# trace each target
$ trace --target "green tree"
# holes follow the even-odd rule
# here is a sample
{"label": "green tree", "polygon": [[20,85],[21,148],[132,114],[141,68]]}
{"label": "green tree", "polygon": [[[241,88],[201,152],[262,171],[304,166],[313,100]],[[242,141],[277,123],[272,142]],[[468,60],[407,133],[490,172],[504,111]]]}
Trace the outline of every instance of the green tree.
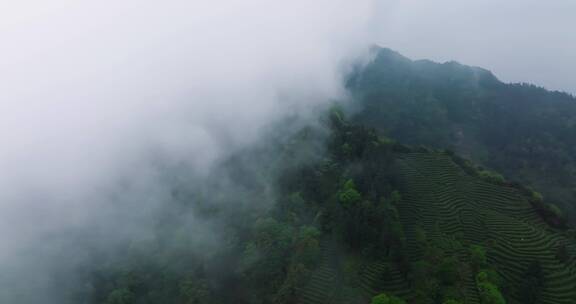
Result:
{"label": "green tree", "polygon": [[179,290],[181,299],[183,300],[185,304],[204,304],[209,303],[210,297],[210,291],[208,285],[205,281],[192,279],[189,278],[180,283],[180,287]]}
{"label": "green tree", "polygon": [[296,303],[297,295],[297,290],[302,289],[306,281],[306,277],[309,276],[309,271],[303,264],[297,263],[292,263],[288,270],[286,278],[278,290],[278,291],[274,297],[273,301],[275,304]]}
{"label": "green tree", "polygon": [[477,270],[484,268],[487,264],[487,261],[486,252],[483,246],[477,245],[471,245],[469,248],[469,252],[472,266]]}
{"label": "green tree", "polygon": [[405,301],[397,297],[388,295],[386,293],[382,293],[372,298],[371,304],[405,304]]}
{"label": "green tree", "polygon": [[319,261],[320,257],[320,248],[319,243],[320,231],[314,227],[308,226],[302,226],[300,230],[298,237],[296,241],[294,252],[294,259],[297,263],[301,263],[308,268],[312,268]]}
{"label": "green tree", "polygon": [[443,284],[448,285],[452,285],[458,282],[460,278],[459,271],[459,262],[457,258],[452,256],[443,259],[438,266],[437,270],[437,274],[439,279]]}
{"label": "green tree", "polygon": [[293,247],[293,228],[272,218],[264,218],[256,221],[254,225],[253,238],[246,246],[239,265],[239,270],[255,288],[265,293],[274,286],[278,286],[284,280],[285,272]]}
{"label": "green tree", "polygon": [[486,272],[482,271],[483,272],[478,273],[476,277],[476,281],[482,303],[483,304],[505,304],[506,302],[503,296],[500,291],[496,285],[489,281],[489,277]]}
{"label": "green tree", "polygon": [[434,270],[434,265],[424,260],[420,260],[412,265],[412,276],[414,284],[413,290],[414,290],[417,303],[434,303],[434,301],[437,297],[440,285],[438,281],[433,274]]}
{"label": "green tree", "polygon": [[395,250],[397,254],[405,245],[406,239],[403,226],[400,220],[399,214],[396,205],[400,200],[400,195],[397,191],[393,191],[390,199],[381,199],[381,205],[383,206],[384,226],[385,226],[384,239],[387,252],[391,248]]}
{"label": "green tree", "polygon": [[495,184],[503,184],[505,181],[504,177],[500,174],[492,171],[486,170],[482,170],[484,171],[479,172],[479,176],[486,181]]}
{"label": "green tree", "polygon": [[349,207],[357,203],[362,199],[361,195],[356,189],[356,188],[355,184],[353,180],[350,179],[344,183],[342,190],[338,193],[338,198],[339,200],[344,206]]}
{"label": "green tree", "polygon": [[135,299],[134,295],[131,291],[126,288],[120,288],[113,290],[108,296],[106,302],[106,304],[129,304],[134,303],[134,299]]}
{"label": "green tree", "polygon": [[395,205],[399,204],[402,198],[400,192],[395,190],[391,193],[390,202],[394,205]]}

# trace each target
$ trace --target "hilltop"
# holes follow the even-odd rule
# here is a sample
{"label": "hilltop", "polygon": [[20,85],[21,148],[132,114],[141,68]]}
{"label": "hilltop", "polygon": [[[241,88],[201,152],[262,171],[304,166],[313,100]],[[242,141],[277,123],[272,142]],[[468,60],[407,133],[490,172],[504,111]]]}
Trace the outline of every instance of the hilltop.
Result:
{"label": "hilltop", "polygon": [[499,171],[509,178],[533,187],[562,208],[573,221],[576,217],[576,132],[576,99],[569,94],[548,90],[529,84],[510,84],[499,81],[490,71],[453,62],[437,63],[426,60],[413,61],[387,48],[373,48],[374,60],[363,68],[355,71],[348,80],[348,86],[357,100],[357,113],[352,120],[375,128],[387,135],[407,144],[449,149],[461,154],[486,167]]}

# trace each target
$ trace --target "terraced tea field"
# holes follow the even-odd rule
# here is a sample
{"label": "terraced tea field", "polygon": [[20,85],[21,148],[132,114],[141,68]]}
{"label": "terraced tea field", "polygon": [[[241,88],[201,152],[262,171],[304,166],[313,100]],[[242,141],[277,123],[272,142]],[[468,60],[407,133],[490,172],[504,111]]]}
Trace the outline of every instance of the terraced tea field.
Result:
{"label": "terraced tea field", "polygon": [[[402,175],[403,199],[398,208],[408,241],[408,247],[412,260],[420,259],[422,254],[415,242],[415,227],[419,226],[425,230],[430,238],[440,243],[452,238],[457,238],[464,244],[478,244],[487,247],[489,261],[510,285],[511,303],[519,303],[518,290],[530,263],[537,260],[542,264],[545,281],[540,303],[576,303],[576,262],[573,255],[568,262],[561,262],[556,254],[561,244],[567,244],[571,251],[575,243],[551,228],[539,218],[527,200],[516,189],[492,184],[468,175],[451,160],[449,156],[438,153],[410,153],[402,156],[398,161],[398,168]],[[465,291],[467,303],[479,303],[478,296],[474,288],[474,279],[469,277]],[[466,260],[466,255],[462,255],[462,260]]]}
{"label": "terraced tea field", "polygon": [[360,285],[366,296],[368,298],[384,291],[390,294],[406,299],[411,297],[409,284],[402,273],[397,269],[394,263],[383,261],[378,261],[376,262],[366,263],[360,273]]}
{"label": "terraced tea field", "polygon": [[335,260],[335,253],[333,247],[331,247],[328,241],[325,240],[320,243],[321,247],[321,260],[319,265],[312,274],[309,282],[301,292],[300,301],[304,304],[326,304],[333,303],[336,299],[336,293],[338,289],[339,281],[337,277],[337,266]]}

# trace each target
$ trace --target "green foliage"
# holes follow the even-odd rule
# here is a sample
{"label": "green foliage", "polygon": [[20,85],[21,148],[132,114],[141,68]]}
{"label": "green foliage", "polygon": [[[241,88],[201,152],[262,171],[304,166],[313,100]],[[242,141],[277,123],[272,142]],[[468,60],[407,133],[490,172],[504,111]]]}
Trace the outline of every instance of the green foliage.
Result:
{"label": "green foliage", "polygon": [[531,200],[532,205],[537,212],[543,220],[553,227],[558,228],[565,230],[569,227],[567,221],[567,219],[561,209],[557,205],[550,203],[545,203],[537,196]]}
{"label": "green foliage", "polygon": [[186,304],[204,304],[209,303],[210,299],[210,290],[206,282],[199,280],[189,278],[181,282],[179,290],[182,301]]}
{"label": "green foliage", "polygon": [[424,248],[428,246],[428,240],[426,232],[421,226],[416,226],[415,229],[415,239],[417,243],[420,247]]}
{"label": "green foliage", "polygon": [[536,191],[531,191],[531,199],[536,202],[541,203],[542,203],[544,199],[542,194]]}
{"label": "green foliage", "polygon": [[401,299],[394,296],[391,296],[384,293],[382,293],[372,298],[371,304],[406,304],[404,303],[406,302]]}
{"label": "green foliage", "polygon": [[282,214],[285,215],[287,219],[294,221],[298,219],[306,216],[309,211],[308,208],[310,207],[303,198],[301,193],[297,192],[288,195],[281,203],[280,207],[284,209]]}
{"label": "green foliage", "polygon": [[504,177],[500,174],[492,171],[486,170],[484,170],[479,172],[479,176],[486,181],[498,185],[506,183]]}
{"label": "green foliage", "polygon": [[455,257],[447,257],[442,260],[438,266],[437,270],[437,274],[442,283],[446,285],[451,285],[455,284],[460,281],[459,270],[459,260]]}
{"label": "green foliage", "polygon": [[304,285],[309,274],[309,270],[302,264],[294,263],[289,266],[288,273],[285,280],[280,287],[274,297],[273,302],[276,304],[282,304],[295,303],[297,298],[298,290],[301,290]]}
{"label": "green foliage", "polygon": [[457,285],[461,283],[462,279],[460,275],[460,262],[457,257],[446,253],[442,246],[446,244],[434,241],[429,241],[423,229],[416,227],[415,231],[416,241],[418,245],[424,253],[424,259],[418,261],[412,264],[412,278],[417,303],[434,303],[439,299],[459,299],[461,295]]}
{"label": "green foliage", "polygon": [[390,244],[387,246],[393,247],[398,252],[404,247],[406,242],[406,238],[403,226],[400,220],[399,214],[395,204],[400,204],[401,197],[398,191],[393,191],[391,195],[390,199],[384,199],[381,203],[384,209],[384,215],[383,213],[385,227],[386,227],[384,236],[386,244]]}
{"label": "green foliage", "polygon": [[254,225],[254,232],[252,241],[248,242],[241,258],[239,267],[241,272],[247,280],[262,290],[279,286],[284,279],[284,268],[288,262],[290,250],[293,244],[293,228],[270,217],[257,220]]}
{"label": "green foliage", "polygon": [[560,208],[557,205],[550,203],[548,204],[547,205],[547,209],[552,213],[554,217],[558,218],[562,218],[564,217],[563,213]]}
{"label": "green foliage", "polygon": [[[525,296],[522,303],[537,303],[550,294],[544,281],[542,265],[529,265],[522,277],[542,278],[520,282],[500,277],[495,267],[509,278],[508,269],[524,266],[528,255],[508,249],[521,244],[532,257],[537,255],[548,263],[571,261],[572,239],[554,255],[546,244],[556,244],[564,235],[532,223],[539,221],[525,201],[516,198],[521,187],[510,183],[498,186],[478,181],[478,176],[463,176],[460,167],[500,184],[504,181],[487,170],[479,172],[473,164],[456,156],[423,148],[414,149],[381,137],[371,129],[345,121],[339,112],[334,114],[325,153],[313,160],[293,163],[278,155],[279,177],[261,184],[260,178],[277,175],[258,172],[257,182],[248,178],[241,169],[235,176],[243,186],[231,200],[243,208],[218,210],[220,203],[201,212],[207,222],[213,223],[222,234],[221,248],[195,248],[193,226],[187,225],[189,218],[185,216],[178,227],[170,216],[157,221],[162,233],[142,240],[134,240],[126,244],[125,259],[114,264],[107,261],[91,280],[90,286],[94,286],[95,302],[108,304],[149,303],[183,304],[202,303],[260,303],[290,304],[304,302],[303,290],[313,289],[313,297],[327,302],[336,299],[351,302],[368,294],[387,291],[373,298],[372,303],[405,303],[389,294],[407,295],[413,303],[456,304],[480,295],[482,303],[503,304],[505,296],[515,300],[521,294]],[[454,115],[441,109],[439,97],[427,96],[425,111],[413,114],[424,120],[427,110],[435,112],[428,122]],[[278,202],[244,210],[247,199],[277,198]],[[560,212],[536,197],[530,201],[553,217],[561,217]],[[563,300],[571,296],[570,286],[566,285],[555,296]],[[553,274],[557,282],[570,283],[573,276]],[[171,206],[171,213],[184,212],[181,205]],[[468,283],[473,273],[477,273],[476,285]],[[253,189],[255,195],[247,195],[244,188]],[[438,130],[426,130],[428,135],[437,135]],[[415,122],[414,117],[407,117],[408,122]],[[508,259],[514,259],[510,268]],[[487,248],[491,254],[487,260]]]}
{"label": "green foliage", "polygon": [[134,303],[134,294],[129,290],[125,288],[119,288],[121,289],[116,289],[111,292],[108,297],[106,301],[106,304],[130,304]]}
{"label": "green foliage", "polygon": [[445,302],[449,301],[453,301],[457,303],[464,302],[465,300],[464,295],[465,297],[465,290],[463,290],[463,287],[460,281],[458,285],[445,286],[442,288],[438,298],[440,302],[444,303]]}
{"label": "green foliage", "polygon": [[330,118],[332,125],[336,128],[340,128],[344,126],[345,125],[344,114],[343,110],[337,105],[335,105],[331,107],[330,112]]}
{"label": "green foliage", "polygon": [[341,151],[343,155],[347,158],[349,158],[353,156],[353,150],[349,143],[344,143],[341,148]]}
{"label": "green foliage", "polygon": [[395,190],[391,192],[390,202],[391,204],[396,205],[400,203],[402,198],[400,192],[396,190]]}
{"label": "green foliage", "polygon": [[344,183],[342,190],[338,193],[338,198],[341,203],[345,206],[348,207],[352,206],[357,203],[362,199],[361,195],[356,189],[356,187],[353,180],[350,179]]}
{"label": "green foliage", "polygon": [[486,252],[483,246],[479,245],[471,245],[469,248],[469,252],[472,266],[477,270],[484,268],[488,265],[486,254]]}
{"label": "green foliage", "polygon": [[[534,185],[550,199],[559,202],[560,207],[567,210],[569,217],[576,221],[576,209],[572,203],[572,190],[576,184],[576,123],[576,98],[568,94],[553,92],[528,84],[508,84],[500,82],[490,71],[453,62],[437,63],[425,60],[413,61],[389,49],[375,49],[375,59],[363,69],[359,69],[349,77],[347,86],[358,101],[360,110],[350,120],[378,129],[402,144],[419,145],[442,149],[453,148],[457,154],[464,155],[474,161],[503,173],[507,178]],[[475,175],[476,168],[469,166],[465,160],[453,160],[471,175]],[[502,177],[488,172],[482,172],[483,177],[492,182],[502,183]]]}
{"label": "green foliage", "polygon": [[[379,138],[378,136],[378,143],[379,145],[388,146],[392,146],[396,144],[396,143],[397,142],[392,139],[384,136],[380,136]],[[575,190],[576,192],[576,189],[574,189]]]}
{"label": "green foliage", "polygon": [[318,263],[320,257],[320,253],[319,238],[321,234],[319,230],[313,227],[308,226],[304,226],[300,228],[300,232],[296,241],[295,247],[294,258],[296,262],[303,265],[307,268],[311,268]]}
{"label": "green foliage", "polygon": [[489,280],[489,275],[485,272],[479,272],[476,277],[476,281],[479,292],[481,298],[482,304],[505,304],[506,302],[503,296],[497,286]]}
{"label": "green foliage", "polygon": [[272,218],[263,218],[256,221],[254,228],[254,241],[258,248],[266,250],[270,249],[278,249],[282,250],[288,248],[292,240],[292,235],[293,231],[291,227]]}

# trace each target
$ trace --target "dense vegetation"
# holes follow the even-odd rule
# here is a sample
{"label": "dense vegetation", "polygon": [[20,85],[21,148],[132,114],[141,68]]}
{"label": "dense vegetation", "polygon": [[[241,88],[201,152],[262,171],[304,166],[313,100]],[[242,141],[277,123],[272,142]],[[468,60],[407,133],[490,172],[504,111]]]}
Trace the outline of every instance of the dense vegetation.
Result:
{"label": "dense vegetation", "polygon": [[[127,243],[118,255],[97,258],[86,268],[83,286],[90,286],[70,295],[73,303],[88,297],[90,303],[118,304],[163,303],[431,303],[574,303],[576,299],[576,238],[556,214],[540,212],[538,206],[545,205],[540,195],[517,184],[508,183],[495,173],[486,171],[450,152],[405,146],[380,135],[375,130],[344,120],[342,111],[335,109],[322,120],[321,127],[307,127],[286,140],[274,143],[275,148],[261,147],[235,155],[225,167],[229,175],[243,185],[221,197],[216,193],[198,190],[175,189],[171,211],[159,216],[154,236]],[[196,232],[175,214],[200,213],[204,219],[210,219],[221,232],[218,248],[198,248]],[[271,183],[275,195],[271,198],[263,194]],[[264,198],[274,200],[273,204],[256,203]],[[253,155],[258,155],[258,163],[253,162]],[[230,202],[238,204],[231,211]]]}
{"label": "dense vegetation", "polygon": [[[79,286],[68,293],[69,303],[128,304],[170,303],[189,304],[234,303],[259,304],[323,303],[424,304],[576,303],[576,232],[563,213],[548,197],[569,207],[575,179],[575,160],[576,104],[571,96],[526,85],[504,85],[487,71],[451,63],[413,62],[389,50],[378,49],[374,62],[352,74],[348,84],[358,101],[349,121],[337,106],[312,124],[284,137],[273,133],[260,144],[230,156],[207,180],[175,179],[170,200],[157,213],[148,233],[125,241],[113,250],[99,251],[88,248],[90,260],[80,268]],[[553,195],[543,196],[523,183]],[[479,166],[459,155],[466,155],[483,165]]]}
{"label": "dense vegetation", "polygon": [[359,102],[359,109],[354,121],[376,128],[389,136],[407,144],[450,149],[506,176],[536,189],[567,212],[572,221],[576,220],[576,160],[576,98],[564,93],[553,92],[528,84],[506,84],[501,82],[489,71],[452,62],[440,64],[425,60],[412,61],[389,49],[375,48],[375,60],[365,67],[353,73],[347,84]]}

